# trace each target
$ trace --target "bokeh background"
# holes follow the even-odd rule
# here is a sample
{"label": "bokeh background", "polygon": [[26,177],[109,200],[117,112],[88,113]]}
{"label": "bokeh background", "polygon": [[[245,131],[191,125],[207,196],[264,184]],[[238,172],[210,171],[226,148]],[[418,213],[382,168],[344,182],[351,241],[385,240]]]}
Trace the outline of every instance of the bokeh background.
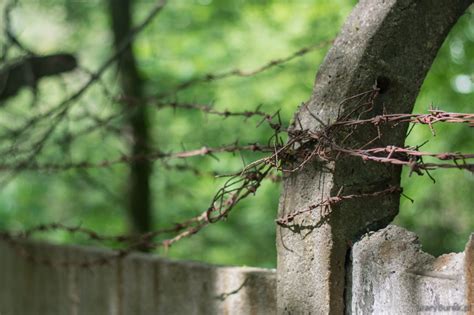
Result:
{"label": "bokeh background", "polygon": [[[252,70],[276,58],[284,57],[301,48],[334,38],[356,2],[337,0],[258,1],[238,0],[171,0],[164,10],[136,39],[134,47],[139,69],[145,80],[145,94],[158,94],[180,83],[207,73],[218,73],[235,68]],[[0,228],[4,230],[22,230],[40,223],[59,222],[70,225],[80,225],[108,234],[127,233],[128,227],[123,190],[127,184],[127,165],[119,165],[108,168],[54,172],[22,171],[0,189]],[[96,70],[114,50],[106,0],[19,0],[11,14],[13,30],[23,44],[40,55],[62,51],[75,53],[84,69]],[[437,170],[432,172],[436,184],[428,176],[403,175],[404,192],[416,202],[402,198],[400,214],[395,221],[420,235],[424,250],[436,255],[451,251],[462,251],[469,235],[474,229],[474,175],[458,170]],[[280,184],[266,180],[258,193],[239,204],[226,221],[212,225],[191,238],[181,241],[160,255],[173,258],[198,260],[212,263],[272,267],[276,266],[275,225]],[[179,101],[209,104],[220,110],[253,110],[259,105],[266,112],[281,110],[282,121],[287,124],[299,104],[309,99],[316,71],[330,46],[326,46],[286,64],[249,78],[233,78],[197,85],[175,96]],[[154,146],[164,151],[178,151],[234,143],[266,143],[272,131],[264,125],[257,128],[258,118],[244,119],[215,117],[200,112],[168,109],[157,110],[150,106],[149,112]],[[474,103],[474,16],[472,8],[459,21],[447,38],[436,59],[416,103],[415,112],[424,113],[432,106],[447,111],[470,112]],[[72,118],[86,110],[104,118],[121,108],[103,92],[101,85],[91,88],[75,106],[68,121],[62,124],[37,160],[49,162],[80,160],[100,161],[120,156],[125,150],[121,135],[103,128],[64,145],[64,136],[88,127],[89,122]],[[176,170],[173,166],[183,161],[154,162],[152,181],[154,228],[160,228],[196,215],[206,209],[223,180],[209,175],[196,176],[193,172]],[[38,102],[31,108],[32,91],[26,90],[0,107],[1,132],[22,121],[29,115],[47,110],[80,86],[87,79],[80,70],[57,78],[43,79],[38,88]],[[422,147],[427,151],[450,151],[473,152],[474,127],[436,124],[436,136],[425,126],[416,127],[406,141],[407,146],[429,142]],[[197,157],[187,160],[187,165],[198,168],[204,173],[233,173],[261,155],[224,153],[216,160],[210,157]],[[88,243],[83,239],[61,231],[38,236],[59,243]],[[153,5],[151,0],[135,0],[133,13],[135,24],[145,17]],[[111,91],[118,89],[117,71],[112,67],[105,73],[103,81]],[[21,51],[12,49],[8,58],[21,57]],[[118,119],[111,124],[119,128],[122,122]],[[2,0],[0,6],[2,13],[7,1]]]}

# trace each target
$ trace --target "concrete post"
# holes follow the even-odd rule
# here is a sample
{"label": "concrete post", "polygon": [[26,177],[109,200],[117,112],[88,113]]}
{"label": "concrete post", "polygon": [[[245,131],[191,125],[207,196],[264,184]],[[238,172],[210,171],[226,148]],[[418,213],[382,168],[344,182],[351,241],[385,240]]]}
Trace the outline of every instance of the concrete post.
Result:
{"label": "concrete post", "polygon": [[[322,124],[332,123],[342,114],[349,114],[366,101],[370,92],[356,97],[359,93],[374,90],[374,85],[380,90],[371,109],[364,114],[368,116],[386,113],[406,113],[411,111],[419,90],[437,52],[451,27],[470,4],[472,0],[361,0],[354,9],[318,71],[312,97],[307,104],[298,110],[295,119],[302,128],[316,131],[322,129]],[[386,226],[399,211],[399,194],[382,196],[349,200],[332,207],[329,214],[323,218],[320,208],[299,216],[291,227],[278,227],[277,234],[278,263],[277,306],[278,314],[342,314],[345,309],[344,297],[346,269],[348,262],[350,242],[368,230],[374,230]],[[341,157],[334,162],[326,163],[315,161],[297,172],[285,174],[283,190],[280,201],[279,216],[303,209],[337,194],[343,186],[343,194],[371,193],[400,183],[400,168],[390,165],[366,163],[354,158]],[[377,136],[377,130],[371,126],[355,129],[345,144],[354,147],[360,147]],[[400,126],[387,132],[376,142],[376,146],[393,145],[403,145],[407,126]],[[334,140],[339,141],[348,134],[341,132]]]}

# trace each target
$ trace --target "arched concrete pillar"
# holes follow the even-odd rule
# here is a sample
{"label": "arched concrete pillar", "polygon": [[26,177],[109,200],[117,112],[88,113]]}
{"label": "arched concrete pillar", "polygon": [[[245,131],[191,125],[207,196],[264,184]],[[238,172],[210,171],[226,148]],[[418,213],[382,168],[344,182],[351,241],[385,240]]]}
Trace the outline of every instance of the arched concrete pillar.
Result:
{"label": "arched concrete pillar", "polygon": [[[354,119],[362,111],[357,109],[367,99],[376,84],[380,90],[374,101],[373,107],[363,115],[370,116],[383,113],[406,113],[411,112],[419,90],[437,52],[448,32],[472,1],[465,0],[361,0],[354,9],[318,71],[312,95],[306,106],[302,106],[295,115],[300,129],[321,130],[321,123],[330,123],[345,114]],[[278,314],[342,314],[344,310],[345,267],[350,241],[368,229],[378,229],[388,224],[399,211],[399,193],[376,197],[355,199],[334,206],[323,223],[320,208],[295,218],[293,230],[279,226],[277,232],[278,266]],[[344,157],[332,162],[323,164],[317,161],[307,164],[302,170],[284,175],[284,186],[280,201],[280,216],[305,208],[337,194],[343,186],[345,194],[374,192],[400,183],[400,167],[386,164],[364,163],[357,158]],[[382,138],[376,141],[378,146],[391,145],[403,145],[406,132],[406,125],[383,132]],[[375,128],[367,126],[355,129],[347,143],[352,147],[362,146],[378,134]],[[334,136],[339,140],[346,135],[342,132]]]}

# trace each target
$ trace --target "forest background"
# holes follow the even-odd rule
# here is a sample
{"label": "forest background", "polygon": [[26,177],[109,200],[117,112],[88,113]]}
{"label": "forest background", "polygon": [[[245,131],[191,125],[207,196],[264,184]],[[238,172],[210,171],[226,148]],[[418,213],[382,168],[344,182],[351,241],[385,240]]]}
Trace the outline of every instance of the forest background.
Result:
{"label": "forest background", "polygon": [[[274,60],[288,56],[304,47],[322,46],[290,61],[249,77],[234,77],[197,84],[173,94],[172,99],[182,103],[205,104],[221,111],[253,111],[258,107],[269,114],[279,111],[283,123],[288,125],[297,107],[310,97],[316,71],[345,19],[356,2],[339,0],[255,1],[233,0],[178,0],[169,2],[163,10],[134,40],[133,47],[139,71],[143,79],[145,96],[165,93],[179,84],[210,73],[216,74],[235,69],[251,71]],[[56,171],[21,170],[0,187],[0,230],[23,230],[41,223],[60,222],[71,226],[79,225],[107,234],[124,234],[130,229],[124,192],[128,182],[128,164],[118,164],[110,167]],[[93,0],[20,0],[10,12],[10,27],[21,43],[40,56],[65,51],[77,56],[81,69],[96,70],[114,51],[107,1]],[[167,257],[225,264],[276,267],[275,236],[280,183],[266,179],[256,195],[240,202],[225,222],[215,224],[159,253]],[[439,170],[432,171],[436,184],[427,176],[409,175],[409,170],[404,170],[402,185],[405,194],[415,201],[402,198],[400,214],[394,222],[416,232],[420,236],[424,250],[436,255],[451,251],[462,251],[469,234],[474,230],[474,176],[465,170]],[[213,175],[234,173],[263,154],[256,152],[245,152],[196,157],[185,160],[158,160],[153,162],[152,189],[153,228],[166,227],[198,214],[207,208],[214,195],[225,180]],[[122,108],[104,90],[115,92],[119,90],[116,67],[110,67],[104,74],[100,84],[96,84],[83,95],[35,161],[51,163],[84,160],[95,162],[118,157],[127,150],[123,140],[123,122],[118,118],[107,125],[65,144],[62,140],[91,125],[95,118],[106,118]],[[244,118],[214,116],[198,111],[148,106],[147,111],[151,130],[152,146],[164,152],[172,152],[233,144],[266,143],[274,131],[256,117]],[[431,107],[454,112],[470,112],[474,101],[474,15],[472,8],[459,21],[445,41],[421,90],[414,112],[423,114]],[[2,104],[0,111],[0,136],[29,118],[46,111],[66,97],[87,79],[83,70],[77,70],[58,77],[41,79],[35,95],[27,89]],[[473,152],[473,128],[453,125],[437,125],[435,137],[426,126],[415,127],[406,140],[406,145],[418,145],[428,140],[422,149],[433,152]],[[56,232],[39,236],[54,242],[90,244],[86,240],[66,232]],[[154,1],[136,0],[133,6],[134,25],[144,19],[154,5]],[[0,67],[24,53],[16,47],[10,48]],[[8,0],[0,1],[0,10],[4,13]],[[2,35],[0,44],[6,48],[8,38]],[[74,119],[88,112],[88,119]]]}

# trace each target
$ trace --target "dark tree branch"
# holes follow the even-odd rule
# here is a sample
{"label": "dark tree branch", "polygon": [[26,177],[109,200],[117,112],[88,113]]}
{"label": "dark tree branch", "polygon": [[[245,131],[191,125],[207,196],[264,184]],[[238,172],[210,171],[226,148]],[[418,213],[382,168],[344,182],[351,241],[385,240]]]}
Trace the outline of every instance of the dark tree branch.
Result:
{"label": "dark tree branch", "polygon": [[26,87],[35,88],[39,80],[44,77],[57,75],[74,70],[77,66],[77,61],[74,55],[63,53],[44,56],[26,56],[7,65],[0,69],[0,102],[16,95],[22,88]]}

